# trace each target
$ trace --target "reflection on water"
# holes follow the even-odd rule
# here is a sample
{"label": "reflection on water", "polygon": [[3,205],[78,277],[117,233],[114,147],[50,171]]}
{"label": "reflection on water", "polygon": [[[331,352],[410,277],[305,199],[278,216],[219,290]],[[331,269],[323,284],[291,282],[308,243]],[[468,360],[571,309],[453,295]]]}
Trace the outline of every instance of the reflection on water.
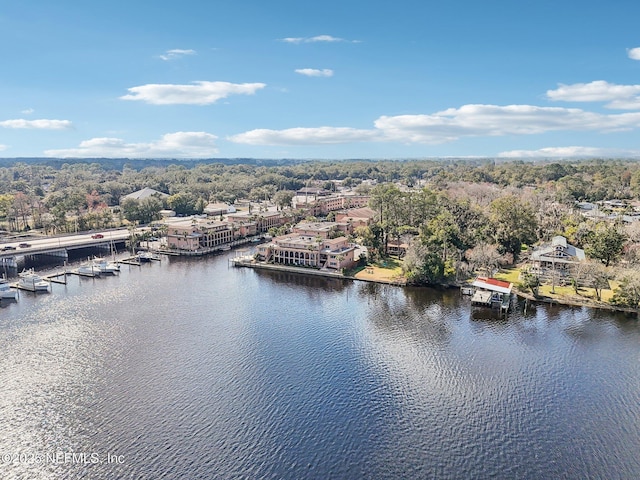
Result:
{"label": "reflection on water", "polygon": [[0,423],[5,434],[0,437],[0,451],[17,454],[94,453],[101,463],[83,462],[83,457],[37,464],[17,461],[2,465],[2,478],[557,478],[635,478],[639,477],[640,417],[640,330],[637,321],[605,312],[541,305],[523,312],[521,304],[506,318],[471,306],[458,292],[380,285],[284,273],[229,268],[225,255],[199,259],[165,259],[159,264],[123,268],[119,276],[89,280],[75,278],[44,296],[25,295],[0,309]]}

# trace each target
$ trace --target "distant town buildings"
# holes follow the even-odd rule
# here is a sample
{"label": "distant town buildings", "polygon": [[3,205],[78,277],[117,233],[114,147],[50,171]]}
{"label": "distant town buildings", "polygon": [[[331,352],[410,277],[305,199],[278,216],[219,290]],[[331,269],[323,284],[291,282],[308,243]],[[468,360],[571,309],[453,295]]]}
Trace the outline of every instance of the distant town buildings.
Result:
{"label": "distant town buildings", "polygon": [[236,213],[236,209],[233,205],[229,205],[225,203],[210,203],[204,208],[203,213],[207,215],[216,216],[225,215],[231,213]]}
{"label": "distant town buildings", "polygon": [[[336,212],[334,221],[304,221],[291,226],[290,233],[272,238],[268,243],[259,245],[257,257],[266,262],[284,265],[302,266],[336,271],[354,266],[356,246],[350,243],[347,236],[352,234],[357,227],[370,225],[376,213],[367,207],[368,197],[360,195],[351,196],[337,195],[323,189],[304,189],[297,194],[305,194],[305,201],[296,205],[297,215],[324,216],[330,212]],[[206,215],[181,218],[165,218],[167,243],[169,249],[194,253],[208,251],[242,239],[267,233],[271,229],[292,221],[294,217],[281,211],[250,208],[252,204],[244,205],[248,210],[236,211],[235,207],[220,203],[207,205],[204,211]]]}
{"label": "distant town buildings", "polygon": [[622,200],[614,199],[612,200],[606,200],[598,202],[576,202],[576,208],[584,217],[596,220],[605,220],[612,221],[621,220],[626,223],[630,223],[640,221],[640,204],[637,202],[629,202]]}
{"label": "distant town buildings", "polygon": [[227,221],[234,223],[245,223],[256,222],[257,233],[266,233],[271,227],[278,227],[287,222],[281,211],[264,211],[262,212],[240,212],[229,214],[227,216]]}
{"label": "distant town buildings", "polygon": [[302,195],[298,194],[293,200],[293,204],[294,208],[306,210],[310,216],[324,216],[332,212],[348,209],[364,207],[368,205],[369,196],[363,195],[351,195],[343,194],[327,196],[319,196]]}

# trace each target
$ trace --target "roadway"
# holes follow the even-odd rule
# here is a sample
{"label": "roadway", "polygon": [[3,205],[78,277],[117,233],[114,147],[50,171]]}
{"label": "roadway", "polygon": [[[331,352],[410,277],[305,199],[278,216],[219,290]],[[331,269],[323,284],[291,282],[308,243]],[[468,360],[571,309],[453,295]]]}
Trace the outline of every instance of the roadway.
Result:
{"label": "roadway", "polygon": [[[113,242],[121,242],[129,238],[130,234],[127,229],[116,229],[118,230],[96,231],[90,233],[27,239],[22,239],[12,242],[0,244],[0,257],[20,255],[31,255],[64,249],[72,249],[90,247]],[[27,247],[19,247],[22,243],[30,245]],[[98,235],[102,235],[102,238],[94,238]],[[16,249],[5,249],[8,247],[13,247]]]}

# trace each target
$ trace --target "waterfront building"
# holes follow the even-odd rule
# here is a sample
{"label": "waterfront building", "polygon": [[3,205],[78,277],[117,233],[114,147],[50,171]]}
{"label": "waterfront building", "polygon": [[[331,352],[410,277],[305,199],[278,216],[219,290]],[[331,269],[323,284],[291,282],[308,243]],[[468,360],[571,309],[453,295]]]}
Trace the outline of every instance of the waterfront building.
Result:
{"label": "waterfront building", "polygon": [[169,248],[192,251],[196,251],[200,249],[216,247],[223,244],[227,244],[233,241],[235,232],[232,225],[227,222],[197,218],[193,217],[176,222],[169,223],[167,231],[167,244]]}
{"label": "waterfront building", "polygon": [[586,259],[584,250],[569,244],[564,236],[554,236],[551,242],[535,248],[530,257],[531,271],[543,278],[553,273],[568,274],[571,267]]}
{"label": "waterfront building", "polygon": [[585,259],[585,255],[584,250],[569,244],[564,236],[555,236],[550,243],[545,244],[539,247],[535,248],[531,255],[530,259],[536,266],[544,268],[552,268],[553,264],[560,265],[564,265],[573,263],[577,263]]}
{"label": "waterfront building", "polygon": [[273,238],[271,242],[258,246],[258,256],[260,260],[277,264],[312,267],[322,269],[338,270],[352,267],[355,263],[354,258],[355,246],[350,244],[345,236],[332,239],[328,238],[320,238],[315,235],[308,235],[297,233],[292,233],[287,235]]}
{"label": "waterfront building", "polygon": [[504,312],[508,311],[510,304],[511,292],[513,287],[512,283],[488,277],[478,277],[471,285],[476,288],[472,298],[472,304],[495,307],[499,308]]}

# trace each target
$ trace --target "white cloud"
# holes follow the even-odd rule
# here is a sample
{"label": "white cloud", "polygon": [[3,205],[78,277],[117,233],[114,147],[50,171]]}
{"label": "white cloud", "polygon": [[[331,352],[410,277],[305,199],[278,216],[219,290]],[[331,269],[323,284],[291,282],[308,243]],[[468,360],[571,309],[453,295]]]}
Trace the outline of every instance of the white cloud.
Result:
{"label": "white cloud", "polygon": [[579,83],[570,85],[560,84],[558,88],[554,90],[549,90],[545,93],[549,99],[558,101],[579,102],[609,102],[606,107],[614,109],[640,109],[640,85],[621,85],[613,84],[600,80],[587,83]]}
{"label": "white cloud", "polygon": [[267,86],[263,83],[248,83],[238,84],[223,82],[196,81],[191,84],[184,85],[174,84],[150,84],[128,88],[130,93],[119,98],[126,100],[137,100],[156,105],[185,104],[198,105],[210,105],[230,95],[250,95]]}
{"label": "white cloud", "polygon": [[158,56],[163,60],[168,61],[183,57],[189,55],[195,55],[197,51],[190,49],[172,49],[167,51],[163,54]]}
{"label": "white cloud", "polygon": [[237,143],[256,145],[298,145],[321,144],[336,144],[371,141],[376,139],[378,132],[371,130],[366,130],[344,127],[319,127],[317,128],[294,128],[282,130],[257,129],[229,137],[228,140]]}
{"label": "white cloud", "polygon": [[319,69],[306,68],[302,69],[296,69],[295,72],[299,74],[311,77],[329,77],[333,76],[333,70],[329,69]]}
{"label": "white cloud", "polygon": [[9,147],[6,145],[0,144],[0,151],[6,150]]}
{"label": "white cloud", "polygon": [[28,108],[26,109],[21,111],[22,114],[29,115],[34,113],[34,109],[32,108]]}
{"label": "white cloud", "polygon": [[430,115],[404,115],[391,117],[381,116],[375,123],[376,128],[382,130],[388,139],[416,143],[441,143],[455,140],[461,137],[478,136],[528,135],[556,131],[616,131],[640,127],[640,113],[633,113],[606,115],[575,109],[521,105],[498,106],[494,105],[471,105],[463,106],[457,109],[453,108]]}
{"label": "white cloud", "polygon": [[629,58],[635,60],[640,60],[640,47],[635,47],[637,48],[632,48],[627,50]]}
{"label": "white cloud", "polygon": [[158,141],[147,143],[127,143],[123,140],[118,138],[95,138],[81,142],[78,148],[46,150],[44,154],[51,157],[76,158],[197,158],[207,158],[218,152],[215,144],[216,136],[205,132],[176,132],[163,135]]}
{"label": "white cloud", "polygon": [[640,112],[605,115],[581,110],[556,107],[542,107],[527,105],[512,105],[504,106],[471,104],[430,114],[415,115],[381,116],[374,123],[375,128],[369,130],[344,127],[294,128],[279,130],[258,129],[228,137],[231,142],[259,145],[304,145],[345,143],[365,141],[376,141],[431,144],[439,144],[454,141],[462,137],[521,135],[531,135],[557,131],[588,131],[609,132],[634,129],[640,127]]}
{"label": "white cloud", "polygon": [[498,156],[504,158],[550,158],[548,157],[561,158],[592,157],[601,157],[605,158],[620,157],[636,157],[640,156],[640,150],[628,150],[622,149],[604,148],[577,146],[569,146],[567,147],[549,147],[536,150],[516,150],[501,152]]}
{"label": "white cloud", "polygon": [[326,43],[349,42],[354,43],[359,43],[356,41],[351,41],[329,35],[320,35],[312,37],[289,37],[281,39],[282,42],[295,44],[306,43],[317,43],[321,42]]}
{"label": "white cloud", "polygon": [[18,129],[37,129],[60,130],[69,129],[72,127],[72,123],[67,120],[60,120],[40,119],[36,120],[16,119],[12,119],[10,120],[0,121],[0,127]]}

